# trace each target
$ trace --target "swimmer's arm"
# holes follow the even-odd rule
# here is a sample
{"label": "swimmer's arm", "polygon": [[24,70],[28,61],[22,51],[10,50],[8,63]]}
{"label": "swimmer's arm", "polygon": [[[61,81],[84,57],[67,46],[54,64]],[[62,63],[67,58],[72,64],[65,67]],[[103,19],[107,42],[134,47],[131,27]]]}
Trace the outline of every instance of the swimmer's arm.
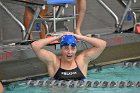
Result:
{"label": "swimmer's arm", "polygon": [[84,62],[90,63],[89,62],[95,59],[102,53],[106,46],[106,41],[104,41],[104,40],[92,37],[90,37],[79,35],[74,34],[76,38],[87,42],[91,44],[93,47],[87,49],[82,52],[79,56],[83,56],[83,58]]}
{"label": "swimmer's arm", "polygon": [[46,49],[44,49],[44,46],[48,45],[50,42],[57,40],[61,37],[57,36],[53,36],[55,37],[49,38],[41,39],[33,42],[31,45],[32,48],[35,53],[39,58],[41,60],[44,62],[52,62],[55,58],[56,60],[56,55],[52,52]]}

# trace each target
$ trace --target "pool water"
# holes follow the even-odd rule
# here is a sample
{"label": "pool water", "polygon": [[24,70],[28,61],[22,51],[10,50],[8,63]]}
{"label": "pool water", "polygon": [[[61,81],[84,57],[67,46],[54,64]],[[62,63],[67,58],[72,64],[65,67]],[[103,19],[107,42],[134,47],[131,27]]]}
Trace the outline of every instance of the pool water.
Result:
{"label": "pool water", "polygon": [[[5,86],[5,90],[4,93],[140,93],[140,86],[139,88],[135,87],[127,88],[95,88],[91,87],[87,88],[71,88],[55,87],[51,88],[36,86],[37,87],[32,86],[20,85],[21,82],[15,82]],[[140,67],[127,66],[120,64],[122,65],[118,64],[120,65],[111,65],[96,69],[97,68],[89,70],[88,71],[87,80],[92,81],[124,81],[140,81]],[[39,79],[43,80],[47,80],[49,78],[47,77],[44,77]]]}

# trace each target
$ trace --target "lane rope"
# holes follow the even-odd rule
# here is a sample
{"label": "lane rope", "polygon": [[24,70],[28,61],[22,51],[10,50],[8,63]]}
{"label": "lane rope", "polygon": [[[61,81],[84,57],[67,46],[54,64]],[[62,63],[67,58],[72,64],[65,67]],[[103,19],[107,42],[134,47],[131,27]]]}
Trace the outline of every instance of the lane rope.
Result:
{"label": "lane rope", "polygon": [[56,87],[54,86],[58,87],[73,88],[80,88],[85,87],[100,88],[127,88],[131,87],[140,88],[140,81],[75,81],[71,80],[67,81],[63,80],[29,80],[25,81],[19,84],[22,85],[34,86],[47,87]]}

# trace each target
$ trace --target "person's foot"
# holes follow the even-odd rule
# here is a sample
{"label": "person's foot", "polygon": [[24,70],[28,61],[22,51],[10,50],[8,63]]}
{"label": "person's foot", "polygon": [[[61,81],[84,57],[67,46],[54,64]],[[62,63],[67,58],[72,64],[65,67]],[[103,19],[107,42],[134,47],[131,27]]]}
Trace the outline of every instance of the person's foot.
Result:
{"label": "person's foot", "polygon": [[81,33],[77,33],[75,34],[82,35]]}
{"label": "person's foot", "polygon": [[92,37],[92,34],[88,34],[85,36],[89,37]]}
{"label": "person's foot", "polygon": [[75,30],[75,34],[82,35],[80,31],[81,30]]}

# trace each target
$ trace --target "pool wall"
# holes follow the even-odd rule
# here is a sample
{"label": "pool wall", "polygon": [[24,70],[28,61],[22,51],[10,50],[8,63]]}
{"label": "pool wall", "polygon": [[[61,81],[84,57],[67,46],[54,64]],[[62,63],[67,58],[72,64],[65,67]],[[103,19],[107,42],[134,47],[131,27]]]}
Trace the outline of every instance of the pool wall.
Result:
{"label": "pool wall", "polygon": [[[41,62],[36,56],[29,45],[16,45],[14,46],[5,46],[2,48],[1,46],[1,52],[3,48],[3,51],[0,57],[1,57],[0,64],[0,76],[2,80],[7,80],[11,81],[21,79],[38,76],[45,75],[47,74],[47,69],[45,63]],[[118,63],[129,60],[133,59],[137,59],[140,58],[140,53],[139,49],[140,45],[140,38],[138,34],[126,33],[122,33],[124,34],[118,34],[102,35],[99,37],[97,38],[101,38],[107,41],[107,47],[101,55],[95,60],[89,64],[89,67],[91,67],[95,65],[104,65]],[[79,53],[83,50],[91,47],[91,45],[85,42],[78,42],[78,53]],[[59,46],[59,44],[55,45],[45,46],[51,51],[52,51],[58,55],[60,55]],[[6,48],[8,50],[5,52]]]}

